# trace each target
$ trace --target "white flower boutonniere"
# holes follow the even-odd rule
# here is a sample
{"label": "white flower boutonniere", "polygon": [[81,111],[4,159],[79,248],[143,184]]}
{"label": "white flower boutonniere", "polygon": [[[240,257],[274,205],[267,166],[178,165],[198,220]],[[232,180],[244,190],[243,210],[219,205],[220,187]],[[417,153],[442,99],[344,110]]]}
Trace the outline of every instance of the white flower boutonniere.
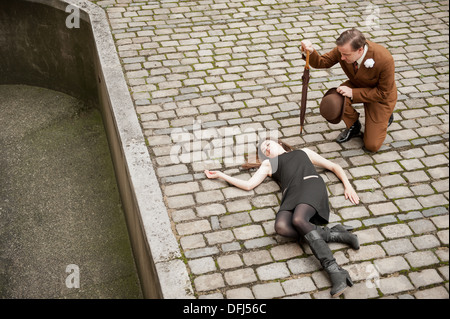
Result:
{"label": "white flower boutonniere", "polygon": [[368,68],[372,68],[374,66],[375,62],[373,59],[367,59],[364,63],[365,67]]}

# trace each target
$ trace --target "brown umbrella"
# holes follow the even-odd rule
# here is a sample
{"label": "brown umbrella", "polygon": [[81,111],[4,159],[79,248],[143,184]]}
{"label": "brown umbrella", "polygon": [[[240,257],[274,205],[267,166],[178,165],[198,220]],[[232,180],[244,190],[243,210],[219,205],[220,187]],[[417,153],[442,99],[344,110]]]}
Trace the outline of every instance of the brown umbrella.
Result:
{"label": "brown umbrella", "polygon": [[306,66],[305,64],[304,72],[302,78],[302,94],[301,98],[300,117],[300,136],[302,133],[304,124],[306,108],[307,100],[307,94],[309,81],[310,77],[309,64],[309,57],[310,53],[309,50],[306,50]]}

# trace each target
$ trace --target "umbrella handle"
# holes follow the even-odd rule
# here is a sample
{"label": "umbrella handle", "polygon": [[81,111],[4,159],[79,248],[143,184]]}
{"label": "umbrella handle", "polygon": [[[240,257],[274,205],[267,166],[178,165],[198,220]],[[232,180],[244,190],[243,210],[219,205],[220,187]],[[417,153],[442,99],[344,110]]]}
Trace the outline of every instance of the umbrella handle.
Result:
{"label": "umbrella handle", "polygon": [[309,69],[309,60],[310,54],[309,50],[306,50],[306,62],[305,69]]}

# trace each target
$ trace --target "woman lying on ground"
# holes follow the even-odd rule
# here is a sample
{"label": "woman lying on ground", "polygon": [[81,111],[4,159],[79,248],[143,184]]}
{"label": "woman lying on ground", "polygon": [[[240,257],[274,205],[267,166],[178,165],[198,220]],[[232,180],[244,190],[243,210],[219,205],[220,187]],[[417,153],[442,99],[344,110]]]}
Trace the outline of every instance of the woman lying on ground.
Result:
{"label": "woman lying on ground", "polygon": [[356,235],[349,233],[346,227],[339,225],[330,228],[315,226],[329,223],[329,212],[328,195],[324,181],[315,169],[314,165],[330,170],[341,180],[344,185],[345,198],[355,204],[359,204],[359,199],[343,170],[339,165],[328,160],[311,150],[304,148],[300,150],[293,150],[290,146],[279,140],[277,141],[267,138],[258,144],[258,154],[255,163],[247,163],[242,166],[246,168],[259,168],[248,181],[229,176],[219,171],[205,171],[206,176],[211,179],[221,179],[241,189],[250,190],[261,184],[268,175],[275,179],[279,184],[282,191],[282,198],[279,210],[276,215],[275,230],[279,235],[294,238],[304,238],[310,246],[313,253],[330,277],[332,288],[330,293],[334,297],[338,296],[349,286],[353,285],[349,273],[337,264],[330,249],[326,242],[337,242],[349,244],[353,249],[359,249],[359,243]]}

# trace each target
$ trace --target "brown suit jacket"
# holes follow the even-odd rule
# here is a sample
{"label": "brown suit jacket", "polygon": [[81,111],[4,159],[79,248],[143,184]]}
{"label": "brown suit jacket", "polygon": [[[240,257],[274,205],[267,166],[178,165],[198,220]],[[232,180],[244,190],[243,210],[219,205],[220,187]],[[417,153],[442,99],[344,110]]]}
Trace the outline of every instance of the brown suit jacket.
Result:
{"label": "brown suit jacket", "polygon": [[[367,53],[356,74],[353,69],[353,65],[345,62],[341,59],[341,55],[336,46],[332,51],[320,56],[315,50],[310,56],[310,65],[314,68],[330,68],[338,62],[350,80],[343,84],[353,88],[353,103],[376,103],[382,104],[393,112],[397,99],[397,91],[395,79],[395,72],[394,59],[388,50],[380,45],[367,40],[368,48]],[[365,67],[364,62],[368,59],[372,59],[376,62],[372,68]]]}

